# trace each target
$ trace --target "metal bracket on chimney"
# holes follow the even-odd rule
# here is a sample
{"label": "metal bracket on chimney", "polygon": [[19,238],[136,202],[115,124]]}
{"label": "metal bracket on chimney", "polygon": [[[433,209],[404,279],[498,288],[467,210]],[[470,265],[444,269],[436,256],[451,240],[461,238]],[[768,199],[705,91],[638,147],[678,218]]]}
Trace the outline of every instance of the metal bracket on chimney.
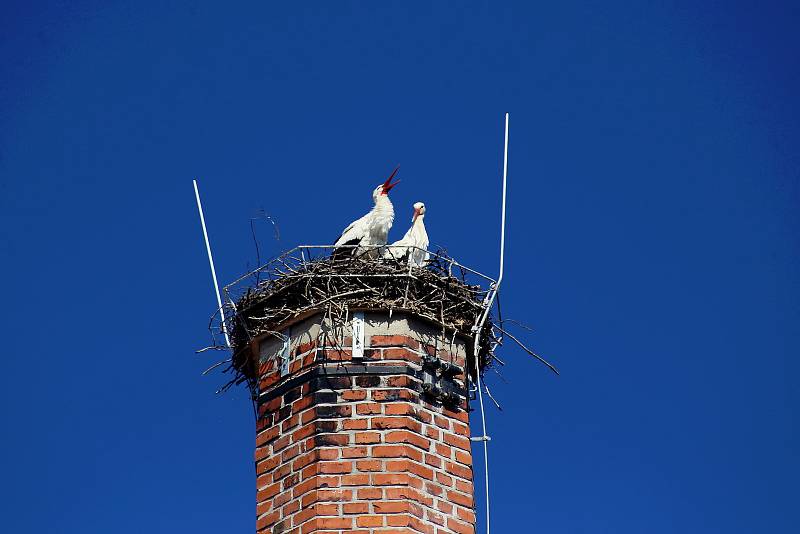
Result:
{"label": "metal bracket on chimney", "polygon": [[425,354],[422,358],[422,390],[425,395],[434,400],[450,406],[458,406],[461,402],[462,396],[459,392],[461,389],[460,385],[455,381],[455,376],[459,375],[463,375],[464,371],[461,367],[453,363],[444,361],[437,357]]}
{"label": "metal bracket on chimney", "polygon": [[[426,371],[418,369],[411,365],[385,365],[363,364],[352,364],[320,365],[298,375],[291,376],[285,381],[280,384],[260,393],[257,403],[261,404],[282,395],[291,389],[318,378],[322,379],[347,376],[384,375],[406,375],[422,382],[421,386],[412,386],[412,389],[417,389],[426,395],[426,389],[430,387],[426,385]],[[457,407],[461,399],[465,397],[467,392],[461,385],[452,380],[443,380],[438,383],[437,388],[441,396],[438,400],[444,404],[452,404],[453,408]]]}

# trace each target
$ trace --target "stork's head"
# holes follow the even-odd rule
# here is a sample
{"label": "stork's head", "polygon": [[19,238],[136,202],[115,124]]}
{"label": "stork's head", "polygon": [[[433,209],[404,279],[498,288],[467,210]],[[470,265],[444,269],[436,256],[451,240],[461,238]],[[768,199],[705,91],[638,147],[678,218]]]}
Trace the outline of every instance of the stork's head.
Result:
{"label": "stork's head", "polygon": [[377,186],[373,192],[373,199],[377,201],[378,198],[383,195],[388,195],[389,191],[395,186],[399,183],[400,179],[392,183],[392,181],[399,169],[399,166],[394,169],[394,170],[389,177],[385,182]]}
{"label": "stork's head", "polygon": [[415,220],[419,217],[423,217],[426,211],[426,209],[424,203],[420,202],[416,202],[413,206],[414,209],[414,213],[412,218],[412,222],[417,221]]}

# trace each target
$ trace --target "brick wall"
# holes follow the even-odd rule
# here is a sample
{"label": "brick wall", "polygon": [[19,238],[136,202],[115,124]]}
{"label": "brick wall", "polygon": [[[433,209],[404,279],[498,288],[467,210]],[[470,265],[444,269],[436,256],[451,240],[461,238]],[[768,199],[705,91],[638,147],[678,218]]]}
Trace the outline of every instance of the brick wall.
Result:
{"label": "brick wall", "polygon": [[[436,358],[464,367],[465,342],[457,339],[444,340],[435,330],[412,318],[396,314],[393,319],[374,314],[367,315],[364,358],[352,359],[350,338],[339,334],[340,342],[332,342],[318,316],[286,329],[290,342],[269,338],[260,341],[259,402],[255,458],[257,478],[257,533],[361,534],[380,533],[474,534],[472,466],[466,399],[462,396],[432,397],[429,384],[437,384]],[[456,375],[439,386],[463,387],[462,376]]]}

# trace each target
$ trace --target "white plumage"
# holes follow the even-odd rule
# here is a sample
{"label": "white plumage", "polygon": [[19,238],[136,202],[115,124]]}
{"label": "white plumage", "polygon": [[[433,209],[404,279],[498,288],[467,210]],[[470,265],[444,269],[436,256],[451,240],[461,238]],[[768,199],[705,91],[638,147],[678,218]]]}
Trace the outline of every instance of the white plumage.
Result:
{"label": "white plumage", "polygon": [[411,226],[402,239],[391,244],[384,253],[384,257],[407,261],[410,266],[423,267],[429,258],[429,254],[427,251],[429,244],[429,240],[424,223],[424,217],[426,210],[425,206],[422,202],[418,202],[413,205],[414,209],[414,213]]}
{"label": "white plumage", "polygon": [[335,242],[333,256],[356,255],[364,254],[370,257],[379,257],[382,251],[377,248],[386,245],[388,238],[388,233],[393,223],[394,217],[393,206],[388,196],[389,192],[399,181],[391,183],[399,168],[398,166],[384,183],[376,187],[373,194],[374,207],[370,212],[349,225]]}

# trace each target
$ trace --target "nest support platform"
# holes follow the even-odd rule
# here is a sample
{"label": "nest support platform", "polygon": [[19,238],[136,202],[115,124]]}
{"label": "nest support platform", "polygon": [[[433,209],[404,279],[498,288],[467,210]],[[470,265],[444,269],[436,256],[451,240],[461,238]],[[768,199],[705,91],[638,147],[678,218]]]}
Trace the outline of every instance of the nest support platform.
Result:
{"label": "nest support platform", "polygon": [[226,301],[223,320],[219,315],[212,322],[212,333],[219,334],[225,328],[229,336],[233,354],[225,371],[235,373],[228,386],[245,382],[253,386],[258,365],[257,341],[272,336],[283,339],[286,327],[320,313],[329,328],[323,329],[326,339],[319,341],[326,345],[342,343],[354,313],[360,311],[402,312],[427,322],[441,333],[442,338],[467,340],[472,346],[467,358],[467,370],[470,375],[481,372],[493,362],[496,336],[492,314],[487,314],[485,321],[480,325],[496,283],[491,278],[461,265],[443,253],[431,253],[426,267],[414,267],[400,261],[364,254],[333,258],[327,246],[302,246],[289,251],[242,277],[225,288]]}

